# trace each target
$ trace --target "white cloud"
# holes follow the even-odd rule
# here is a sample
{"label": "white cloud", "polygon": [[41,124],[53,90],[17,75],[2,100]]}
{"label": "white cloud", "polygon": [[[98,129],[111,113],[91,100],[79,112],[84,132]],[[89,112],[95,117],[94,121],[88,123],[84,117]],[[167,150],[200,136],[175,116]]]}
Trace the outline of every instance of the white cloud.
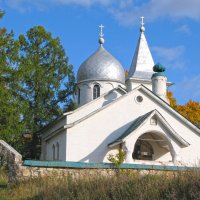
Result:
{"label": "white cloud", "polygon": [[187,24],[183,24],[185,25],[180,26],[176,31],[183,33],[187,35],[191,35],[191,31],[188,25]]}
{"label": "white cloud", "polygon": [[183,46],[178,46],[169,48],[163,47],[159,47],[155,46],[151,48],[155,55],[157,59],[158,60],[162,60],[162,64],[163,64],[168,67],[175,69],[180,69],[185,67],[186,66],[186,62],[185,59],[183,59],[185,51],[185,47]]}
{"label": "white cloud", "polygon": [[53,4],[55,4],[60,5],[58,4],[67,5],[72,5],[75,4],[73,5],[87,6],[85,7],[91,6],[96,4],[99,5],[103,6],[107,6],[111,5],[114,1],[115,0],[51,0],[49,1]]}
{"label": "white cloud", "polygon": [[158,18],[169,17],[175,19],[184,18],[188,18],[196,20],[200,19],[200,0],[164,0],[166,1],[158,0],[148,0],[144,1],[138,0],[0,0],[0,5],[6,5],[19,10],[28,10],[36,8],[42,10],[46,7],[53,5],[76,5],[88,7],[94,6],[100,6],[105,8],[107,12],[113,15],[120,23],[129,25],[134,24],[139,17],[143,15],[145,16],[147,21],[153,21]]}
{"label": "white cloud", "polygon": [[200,102],[200,74],[196,74],[198,75],[190,77],[185,77],[183,80],[178,83],[174,85],[173,91],[178,97],[179,95],[179,99],[185,102],[186,102],[190,99]]}
{"label": "white cloud", "polygon": [[47,8],[48,6],[47,2],[48,2],[47,0],[41,1],[43,0],[33,0],[35,1],[31,0],[0,0],[0,6],[4,7],[3,6],[5,5],[10,7],[21,12],[29,11],[33,9],[36,9],[41,11]]}
{"label": "white cloud", "polygon": [[143,4],[138,6],[133,4],[131,8],[127,8],[123,9],[117,8],[111,10],[112,14],[121,22],[128,25],[129,24],[133,24],[137,20],[138,20],[139,16],[143,15],[145,16],[147,21],[153,21],[156,19],[165,17],[169,17],[175,19],[184,18],[188,18],[198,20],[200,19],[200,1],[198,0],[168,0],[164,1],[158,0],[150,0]]}

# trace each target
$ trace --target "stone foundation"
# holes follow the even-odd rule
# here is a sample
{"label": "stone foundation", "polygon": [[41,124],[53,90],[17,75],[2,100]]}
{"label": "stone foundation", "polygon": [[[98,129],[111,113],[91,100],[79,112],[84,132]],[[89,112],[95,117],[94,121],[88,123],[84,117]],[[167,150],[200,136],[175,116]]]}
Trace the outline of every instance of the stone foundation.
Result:
{"label": "stone foundation", "polygon": [[131,174],[145,175],[150,174],[160,174],[164,173],[170,176],[175,175],[179,171],[186,171],[191,170],[191,168],[178,166],[160,165],[135,164],[121,164],[119,169],[114,164],[108,163],[92,163],[76,162],[54,161],[40,161],[26,160],[22,163],[22,156],[10,146],[6,143],[0,139],[0,156],[4,156],[8,161],[9,175],[8,173],[9,180],[9,184],[14,184],[20,181],[26,181],[30,179],[45,177],[52,177],[61,178],[66,177],[69,175],[73,178],[91,177],[102,176],[115,176],[121,173],[130,175]]}
{"label": "stone foundation", "polygon": [[165,173],[165,175],[170,176],[174,176],[176,172],[174,171],[161,171],[155,170],[127,169],[93,169],[95,168],[89,169],[81,169],[61,168],[52,168],[40,167],[20,166],[22,167],[15,169],[13,167],[12,176],[9,176],[9,183],[12,184],[16,183],[19,181],[24,181],[35,178],[48,177],[52,177],[61,178],[65,177],[70,176],[74,179],[75,178],[93,177],[104,176],[116,176],[120,173],[122,173],[125,175],[136,174],[140,175],[157,174],[159,175]]}

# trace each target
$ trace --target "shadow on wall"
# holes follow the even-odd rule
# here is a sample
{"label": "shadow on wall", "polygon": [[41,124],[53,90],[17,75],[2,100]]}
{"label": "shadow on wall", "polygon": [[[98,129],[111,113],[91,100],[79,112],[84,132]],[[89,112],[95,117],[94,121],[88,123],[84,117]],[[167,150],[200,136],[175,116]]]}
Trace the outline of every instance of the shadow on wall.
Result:
{"label": "shadow on wall", "polygon": [[[100,145],[96,147],[93,151],[82,159],[81,158],[80,162],[95,162],[100,163],[98,162],[103,162],[107,153],[112,149],[108,147],[108,144],[112,143],[115,140],[121,135],[122,135],[125,130],[129,127],[132,122],[132,121],[114,131],[110,134],[109,135],[109,136],[104,139]],[[134,147],[133,148],[134,150]]]}
{"label": "shadow on wall", "polygon": [[113,92],[109,95],[106,95],[104,98],[104,104],[103,102],[102,107],[112,102],[117,99],[117,95],[118,97],[117,93]]}

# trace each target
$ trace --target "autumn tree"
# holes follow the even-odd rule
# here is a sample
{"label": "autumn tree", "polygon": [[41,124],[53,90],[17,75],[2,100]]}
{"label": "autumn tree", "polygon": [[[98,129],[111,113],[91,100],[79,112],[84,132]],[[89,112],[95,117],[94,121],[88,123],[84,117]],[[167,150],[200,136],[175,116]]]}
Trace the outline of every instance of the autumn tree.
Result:
{"label": "autumn tree", "polygon": [[68,58],[60,42],[59,38],[55,38],[41,26],[36,26],[27,31],[26,35],[20,35],[19,38],[20,49],[19,56],[19,71],[21,75],[21,83],[20,81],[21,88],[20,92],[23,99],[28,102],[28,108],[23,117],[27,129],[34,135],[30,146],[28,157],[37,158],[39,154],[39,138],[37,132],[42,128],[58,117],[62,112],[62,105],[71,105],[75,85],[75,81],[72,64],[71,66],[68,62]]}
{"label": "autumn tree", "polygon": [[169,91],[167,91],[167,96],[170,102],[171,107],[172,107],[182,115],[194,124],[199,127],[200,127],[200,103],[192,100],[190,100],[184,105],[180,105],[176,103],[176,99],[173,97],[173,93]]}
{"label": "autumn tree", "polygon": [[199,126],[200,124],[200,103],[192,100],[190,100],[184,105],[178,105],[177,107],[177,111],[193,123],[197,126]]}

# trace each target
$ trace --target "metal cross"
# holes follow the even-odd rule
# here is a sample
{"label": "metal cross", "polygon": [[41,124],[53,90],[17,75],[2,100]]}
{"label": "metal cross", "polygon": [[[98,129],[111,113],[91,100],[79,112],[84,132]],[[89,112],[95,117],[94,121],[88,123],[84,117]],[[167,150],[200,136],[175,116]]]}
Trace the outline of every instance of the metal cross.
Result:
{"label": "metal cross", "polygon": [[141,19],[141,25],[143,28],[144,24],[144,16],[142,16]]}
{"label": "metal cross", "polygon": [[104,26],[102,24],[99,26],[100,30],[100,31],[99,35],[102,39],[104,35],[103,33],[103,30]]}

